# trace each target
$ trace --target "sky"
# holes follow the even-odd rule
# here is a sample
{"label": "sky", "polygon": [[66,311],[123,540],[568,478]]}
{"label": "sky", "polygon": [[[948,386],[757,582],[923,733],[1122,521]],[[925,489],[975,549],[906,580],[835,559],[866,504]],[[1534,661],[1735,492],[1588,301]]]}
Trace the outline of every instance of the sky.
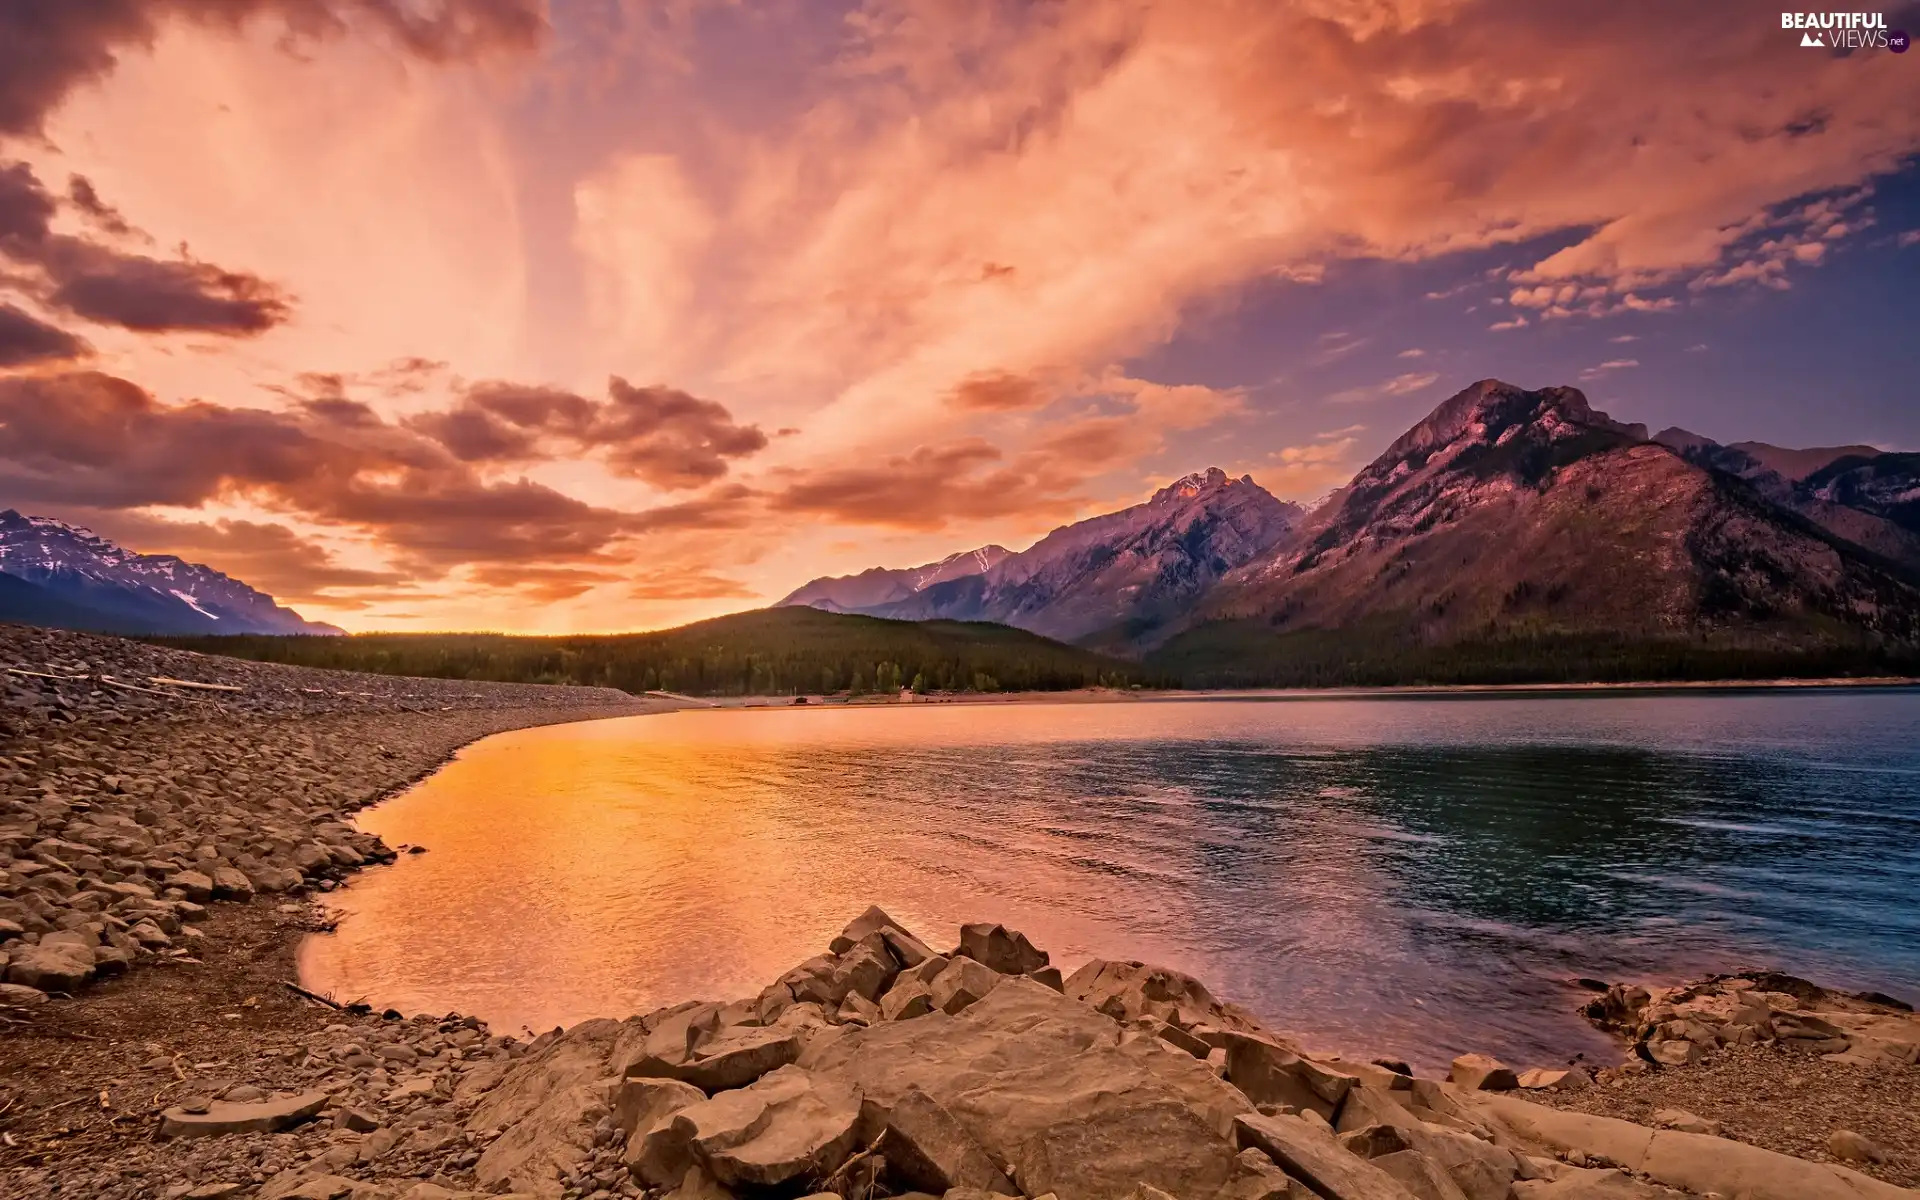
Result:
{"label": "sky", "polygon": [[[84,524],[133,548],[205,562],[346,629],[590,632],[662,627],[770,602],[813,576],[924,562],[989,541],[1020,549],[1060,524],[1141,501],[1172,477],[1216,465],[1296,501],[1323,497],[1449,394],[1480,378],[1579,387],[1614,417],[1736,441],[1920,449],[1920,52],[1802,46],[1777,9],[1739,2],[1455,0],[102,0],[10,0],[0,7],[0,505]],[[1875,14],[1887,30],[1920,30],[1920,4]]]}

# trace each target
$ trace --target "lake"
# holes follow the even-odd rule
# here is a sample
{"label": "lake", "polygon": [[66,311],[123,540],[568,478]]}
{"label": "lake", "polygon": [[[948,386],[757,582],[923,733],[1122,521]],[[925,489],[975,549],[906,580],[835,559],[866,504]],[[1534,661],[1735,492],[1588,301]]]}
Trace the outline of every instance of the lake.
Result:
{"label": "lake", "polygon": [[430,851],[363,874],[330,900],[345,914],[336,934],[308,939],[301,964],[307,985],[401,1010],[476,1013],[508,1032],[640,1012],[688,998],[747,996],[813,953],[866,905],[877,902],[939,949],[954,944],[961,922],[992,919],[1026,931],[1066,971],[1090,957],[1142,959],[1183,969],[1314,1047],[1397,1056],[1430,1068],[1467,1049],[1494,1052],[1521,1066],[1619,1053],[1576,1017],[1568,976],[1665,981],[1753,964],[1920,999],[1920,691],[1867,689],[932,705],[690,711],[517,731],[480,741],[409,792],[360,816],[362,827]]}

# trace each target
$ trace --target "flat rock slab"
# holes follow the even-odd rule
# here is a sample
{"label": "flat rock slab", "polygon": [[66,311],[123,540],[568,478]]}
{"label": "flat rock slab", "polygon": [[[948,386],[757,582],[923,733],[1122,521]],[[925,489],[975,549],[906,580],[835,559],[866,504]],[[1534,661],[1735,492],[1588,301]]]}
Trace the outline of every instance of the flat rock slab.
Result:
{"label": "flat rock slab", "polygon": [[1230,1139],[1233,1115],[1251,1110],[1251,1104],[1198,1060],[1141,1042],[1120,1045],[1120,1029],[1110,1018],[1026,978],[999,976],[999,985],[956,1017],[937,1011],[910,1021],[883,1023],[810,1046],[798,1064],[820,1076],[842,1079],[890,1110],[915,1087],[939,1103],[996,1162],[1007,1166],[1014,1183],[1028,1196],[1057,1193],[1059,1200],[1102,1200],[1129,1195],[1140,1182],[1183,1196],[1212,1196],[1232,1175],[1236,1150]]}
{"label": "flat rock slab", "polygon": [[1387,1172],[1346,1151],[1327,1133],[1296,1117],[1267,1117],[1253,1114],[1238,1116],[1234,1123],[1235,1140],[1242,1146],[1263,1151],[1292,1176],[1307,1184],[1318,1195],[1336,1200],[1420,1200],[1416,1195]]}
{"label": "flat rock slab", "polygon": [[292,1128],[313,1118],[326,1106],[330,1098],[325,1092],[311,1092],[289,1098],[256,1103],[210,1102],[205,1113],[191,1113],[180,1107],[169,1108],[163,1113],[159,1136],[165,1138],[221,1135],[239,1133],[276,1132]]}
{"label": "flat rock slab", "polygon": [[1548,1108],[1508,1096],[1489,1093],[1460,1093],[1482,1117],[1490,1117],[1523,1142],[1555,1150],[1575,1150],[1598,1155],[1666,1185],[1699,1194],[1713,1192],[1759,1200],[1912,1200],[1913,1192],[1845,1168],[1816,1163],[1723,1138],[1665,1130],[1657,1131],[1622,1120]]}

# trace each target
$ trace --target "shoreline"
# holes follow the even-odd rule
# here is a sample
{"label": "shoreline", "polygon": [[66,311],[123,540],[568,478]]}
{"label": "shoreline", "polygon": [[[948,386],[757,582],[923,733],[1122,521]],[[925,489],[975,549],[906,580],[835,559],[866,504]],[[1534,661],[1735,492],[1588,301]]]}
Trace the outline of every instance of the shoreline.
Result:
{"label": "shoreline", "polygon": [[1506,697],[1571,697],[1705,693],[1723,694],[1793,692],[1895,691],[1920,687],[1920,677],[1888,676],[1880,677],[1785,678],[1764,680],[1644,681],[1622,682],[1414,685],[1371,687],[1117,690],[1096,688],[988,693],[959,693],[902,700],[892,696],[830,697],[807,693],[804,705],[788,695],[706,697],[684,697],[688,710],[830,710],[950,705],[1122,703],[1271,700],[1284,701]]}
{"label": "shoreline", "polygon": [[[521,1076],[591,1044],[611,1022],[588,1022],[526,1043],[501,1037],[469,1018],[343,1013],[299,997],[282,985],[296,979],[299,942],[326,927],[317,898],[378,857],[361,852],[359,864],[332,857],[289,895],[201,905],[170,948],[144,948],[129,970],[66,999],[0,1010],[0,1192],[25,1196],[85,1195],[110,1200],[285,1196],[317,1179],[364,1181],[351,1200],[434,1200],[525,1183],[533,1195],[640,1195],[618,1156],[634,1130],[600,1143],[605,1117],[557,1122],[541,1105],[517,1105],[514,1081],[551,1092],[552,1079]],[[418,691],[397,692],[386,711],[366,712],[369,696],[356,695],[357,711],[243,714],[222,694],[220,714],[147,711],[130,720],[93,690],[76,720],[41,714],[8,741],[15,820],[27,795],[47,795],[22,768],[19,734],[46,739],[34,760],[59,787],[121,776],[117,762],[87,772],[85,746],[134,759],[157,750],[166,763],[203,751],[211,768],[185,782],[244,811],[278,812],[295,791],[312,810],[338,819],[382,801],[430,774],[475,740],[514,729],[673,710],[673,703],[423,710]],[[1798,1123],[1848,1110],[1894,1154],[1889,1162],[1852,1165],[1901,1183],[1920,1184],[1920,1130],[1899,1124],[1902,1111],[1920,1122],[1920,1072],[1717,1043],[1708,1062],[1620,1071],[1579,1092],[1527,1094],[1553,1108],[1652,1119],[1654,1105],[1679,1097],[1706,1120],[1725,1119],[1745,1144],[1820,1158]],[[198,1097],[316,1091],[332,1096],[320,1117],[289,1132],[153,1141],[165,1114]],[[1120,1021],[1118,1053],[1137,1043],[1162,1050],[1183,1031],[1137,1025],[1151,1008]],[[89,824],[131,795],[118,781],[69,814]],[[835,1010],[802,1039],[841,1037],[861,1024]],[[1541,1172],[1585,1171],[1596,1156],[1562,1151]],[[663,1019],[659,1013],[617,1021],[617,1028],[647,1033]],[[561,1180],[559,1161],[592,1170],[550,1190],[539,1179]],[[1470,1099],[1454,1098],[1465,1120],[1494,1131]],[[912,1028],[917,1035],[961,1023],[963,1014]],[[110,652],[113,642],[87,638],[86,654]],[[1323,1069],[1366,1073],[1331,1057]],[[1058,1005],[1020,986],[1025,1002]],[[845,1000],[870,1028],[886,1027]],[[441,682],[434,686],[485,691],[486,686]],[[707,1190],[700,1200],[722,1200],[733,1192]],[[108,854],[94,877],[115,874]],[[409,1191],[423,1180],[444,1191]]]}

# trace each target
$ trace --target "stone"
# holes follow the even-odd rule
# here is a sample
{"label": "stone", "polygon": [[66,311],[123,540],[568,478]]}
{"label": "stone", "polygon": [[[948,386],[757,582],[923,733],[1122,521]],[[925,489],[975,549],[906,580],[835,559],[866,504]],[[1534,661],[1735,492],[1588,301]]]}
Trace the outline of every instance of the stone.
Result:
{"label": "stone", "polygon": [[972,959],[1003,975],[1025,975],[1049,966],[1049,955],[1033,946],[1023,933],[1008,930],[1001,924],[976,923],[963,926],[961,930],[961,942],[957,953]]}
{"label": "stone", "polygon": [[195,1186],[181,1195],[178,1200],[231,1200],[246,1191],[250,1185],[236,1182],[212,1182]]}
{"label": "stone", "polygon": [[77,991],[94,975],[94,953],[85,946],[68,941],[54,942],[55,934],[50,934],[38,945],[11,949],[5,981],[44,992],[72,993]]}
{"label": "stone", "polygon": [[930,983],[930,998],[933,1006],[942,1012],[951,1015],[959,1013],[986,996],[1000,984],[1004,976],[970,957],[954,958],[943,971]]}
{"label": "stone", "polygon": [[921,1016],[933,1011],[933,993],[929,985],[903,973],[883,996],[879,1005],[882,1017],[885,1021],[899,1021]]}
{"label": "stone", "polygon": [[1721,1136],[1723,1128],[1722,1122],[1700,1117],[1688,1111],[1679,1109],[1660,1109],[1653,1114],[1652,1123],[1658,1127],[1711,1136]]}
{"label": "stone", "polygon": [[865,938],[889,927],[904,933],[905,926],[891,917],[876,905],[868,908],[848,924],[838,936],[831,940],[829,947],[831,954],[843,954]]}
{"label": "stone", "polygon": [[1512,1192],[1513,1200],[1679,1200],[1678,1195],[1669,1189],[1642,1182],[1618,1170],[1565,1168],[1560,1176],[1554,1179],[1516,1183]]}
{"label": "stone", "polygon": [[1845,1038],[1846,1031],[1828,1020],[1810,1013],[1795,1011],[1780,1011],[1771,1013],[1771,1025],[1774,1038],[1785,1040],[1824,1041]]}
{"label": "stone", "polygon": [[924,1092],[953,1115],[1024,1194],[1037,1197],[1053,1191],[1070,1198],[1127,1195],[1141,1181],[1183,1197],[1208,1197],[1229,1180],[1236,1151],[1230,1140],[1232,1117],[1249,1109],[1245,1097],[1215,1077],[1201,1061],[1139,1043],[1121,1045],[1114,1021],[1033,981],[1000,976],[1002,983],[956,1017],[937,1012],[915,1020],[844,1031],[839,1037],[810,1046],[797,1065],[819,1076],[840,1079],[883,1107],[895,1105],[911,1086]]}
{"label": "stone", "polygon": [[835,1081],[816,1079],[796,1067],[786,1066],[739,1094],[761,1090],[776,1093],[766,1106],[766,1119],[750,1138],[725,1146],[697,1145],[716,1181],[735,1189],[775,1189],[794,1181],[823,1179],[843,1163],[856,1147],[861,1106],[860,1093]]}
{"label": "stone", "polygon": [[858,991],[850,991],[842,1002],[836,1015],[836,1023],[873,1024],[885,1019],[884,1015],[879,1005],[861,995]]}
{"label": "stone", "polygon": [[204,902],[213,898],[214,883],[211,877],[198,871],[184,870],[176,873],[167,881],[169,886],[178,888],[185,893],[187,899],[196,902]]}
{"label": "stone", "polygon": [[1164,1021],[1190,1031],[1215,1046],[1225,1044],[1218,1037],[1223,1030],[1266,1035],[1259,1023],[1239,1007],[1217,1001],[1199,980],[1175,970],[1134,961],[1111,961],[1094,959],[1083,965],[1064,981],[1063,992],[1124,1024],[1147,1018]]}
{"label": "stone", "polygon": [[1591,1077],[1583,1068],[1551,1069],[1535,1068],[1521,1072],[1517,1078],[1518,1088],[1528,1090],[1574,1091],[1583,1089],[1591,1085]]}
{"label": "stone", "polygon": [[[676,1188],[664,1194],[663,1200],[735,1200],[734,1194],[713,1180],[698,1163],[689,1168]],[[842,1200],[836,1196],[833,1200]]]}
{"label": "stone", "polygon": [[630,1139],[637,1133],[643,1134],[666,1115],[706,1099],[706,1094],[693,1085],[679,1080],[664,1078],[629,1077],[622,1080],[614,1096],[613,1111],[616,1126]]}
{"label": "stone", "polygon": [[1311,1190],[1289,1176],[1261,1151],[1249,1148],[1240,1152],[1235,1158],[1230,1178],[1214,1195],[1213,1200],[1317,1200]]}
{"label": "stone", "polygon": [[1828,1151],[1835,1159],[1846,1162],[1886,1162],[1886,1154],[1875,1142],[1852,1130],[1840,1129],[1834,1131],[1827,1140]]}
{"label": "stone", "polygon": [[1283,1104],[1300,1111],[1310,1111],[1330,1122],[1358,1078],[1311,1062],[1279,1043],[1258,1035],[1230,1032],[1226,1034],[1227,1079],[1255,1104]]}
{"label": "stone", "polygon": [[883,936],[877,932],[868,936],[840,955],[834,966],[829,985],[834,1004],[838,1004],[849,994],[856,994],[870,1002],[876,1001],[893,981],[900,968]]}
{"label": "stone", "polygon": [[1646,1042],[1645,1051],[1653,1062],[1666,1066],[1683,1066],[1701,1061],[1701,1049],[1696,1043],[1685,1039],[1667,1039]]}
{"label": "stone", "polygon": [[1409,1148],[1371,1158],[1373,1165],[1393,1178],[1419,1200],[1469,1200],[1468,1196],[1445,1169],[1418,1149]]}
{"label": "stone", "polygon": [[736,1027],[697,1048],[690,1060],[673,1068],[666,1076],[689,1083],[709,1094],[745,1086],[771,1071],[796,1061],[803,1041],[797,1032],[781,1028]]}
{"label": "stone", "polygon": [[1413,1148],[1399,1128],[1391,1124],[1377,1124],[1339,1134],[1337,1140],[1344,1149],[1363,1158],[1372,1159]]}
{"label": "stone", "polygon": [[603,1019],[583,1022],[526,1054],[474,1109],[465,1126],[467,1132],[503,1131],[483,1152],[473,1170],[482,1191],[509,1185],[516,1190],[548,1194],[557,1193],[559,1176],[585,1162],[595,1120],[610,1111],[605,1103],[611,1091],[608,1060],[623,1029],[619,1022]]}
{"label": "stone", "polygon": [[210,877],[211,893],[214,898],[227,899],[250,899],[256,894],[255,886],[245,873],[231,867],[220,867],[213,870]]}
{"label": "stone", "polygon": [[0,1006],[28,1007],[46,1003],[48,999],[47,993],[35,987],[12,983],[0,984]]}
{"label": "stone", "polygon": [[866,1118],[869,1125],[882,1127],[877,1151],[885,1158],[890,1173],[914,1188],[941,1195],[958,1187],[1003,1195],[1020,1194],[974,1137],[949,1111],[917,1087],[910,1086],[888,1109],[868,1100],[874,1111]]}
{"label": "stone", "polygon": [[352,1107],[344,1107],[339,1110],[335,1119],[337,1127],[356,1132],[366,1133],[379,1129],[382,1123],[375,1115],[362,1108]]}
{"label": "stone", "polygon": [[1155,1036],[1184,1052],[1201,1059],[1206,1059],[1213,1049],[1211,1045],[1177,1026],[1167,1022],[1155,1022],[1153,1030]]}
{"label": "stone", "polygon": [[210,1102],[204,1112],[192,1112],[182,1105],[164,1110],[157,1137],[166,1138],[208,1136],[238,1133],[271,1133],[289,1129],[312,1119],[330,1102],[330,1096],[324,1092],[309,1092],[288,1098],[254,1103]]}
{"label": "stone", "polygon": [[691,1168],[704,1162],[705,1152],[745,1142],[762,1130],[769,1119],[769,1105],[804,1088],[804,1080],[775,1072],[765,1085],[726,1092],[671,1111],[629,1140],[625,1160],[636,1181],[653,1188],[677,1187]]}
{"label": "stone", "polygon": [[1333,1137],[1298,1118],[1243,1114],[1234,1119],[1234,1136],[1238,1147],[1259,1149],[1293,1177],[1300,1180],[1320,1196],[1340,1200],[1413,1200],[1413,1193],[1380,1168],[1343,1150]]}
{"label": "stone", "polygon": [[1602,1159],[1670,1187],[1701,1195],[1712,1193],[1749,1200],[1861,1200],[1862,1196],[1893,1197],[1900,1193],[1858,1173],[1781,1154],[1733,1140],[1669,1130],[1654,1130],[1622,1120],[1550,1108],[1505,1095],[1475,1092],[1470,1099],[1476,1114],[1488,1119],[1502,1136],[1522,1144]]}
{"label": "stone", "polygon": [[1026,977],[1033,980],[1058,992],[1064,993],[1064,982],[1062,974],[1057,967],[1048,966],[1036,971],[1027,973]]}
{"label": "stone", "polygon": [[258,1194],[256,1200],[349,1200],[358,1186],[354,1180],[330,1174],[314,1175],[296,1169],[283,1173],[267,1183]]}
{"label": "stone", "polygon": [[1512,1070],[1491,1057],[1478,1054],[1468,1054],[1454,1058],[1449,1074],[1449,1081],[1467,1090],[1506,1091],[1519,1087],[1518,1078]]}

